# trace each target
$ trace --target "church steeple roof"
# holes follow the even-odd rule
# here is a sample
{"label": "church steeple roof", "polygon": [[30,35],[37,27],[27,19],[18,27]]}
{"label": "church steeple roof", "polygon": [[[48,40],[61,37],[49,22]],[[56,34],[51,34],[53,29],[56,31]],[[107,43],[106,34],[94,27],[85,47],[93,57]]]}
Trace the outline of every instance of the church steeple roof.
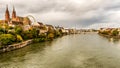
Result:
{"label": "church steeple roof", "polygon": [[12,18],[16,18],[16,13],[14,5],[13,7]]}
{"label": "church steeple roof", "polygon": [[6,5],[6,12],[9,12],[8,7],[8,5]]}
{"label": "church steeple roof", "polygon": [[15,7],[13,5],[13,11],[15,11]]}
{"label": "church steeple roof", "polygon": [[5,15],[5,19],[8,23],[10,21],[10,17],[8,7],[8,5],[6,5],[6,10]]}

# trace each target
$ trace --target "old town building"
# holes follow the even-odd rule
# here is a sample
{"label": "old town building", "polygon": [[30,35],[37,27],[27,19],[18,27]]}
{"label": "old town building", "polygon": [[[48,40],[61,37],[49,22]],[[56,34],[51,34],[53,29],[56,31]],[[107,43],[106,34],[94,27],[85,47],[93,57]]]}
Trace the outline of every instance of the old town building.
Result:
{"label": "old town building", "polygon": [[14,6],[13,5],[12,16],[10,18],[10,13],[8,8],[8,4],[6,7],[5,16],[5,20],[1,20],[0,23],[0,24],[4,24],[5,23],[9,25],[9,26],[22,25],[30,25],[31,24],[31,20],[27,17],[23,17],[17,16],[16,11]]}

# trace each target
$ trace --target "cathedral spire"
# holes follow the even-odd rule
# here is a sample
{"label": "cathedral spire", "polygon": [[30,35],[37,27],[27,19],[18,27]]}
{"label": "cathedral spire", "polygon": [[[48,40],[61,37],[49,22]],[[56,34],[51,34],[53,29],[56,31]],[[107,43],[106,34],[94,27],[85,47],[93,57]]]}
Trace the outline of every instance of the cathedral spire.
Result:
{"label": "cathedral spire", "polygon": [[8,3],[6,6],[6,11],[8,11]]}
{"label": "cathedral spire", "polygon": [[14,5],[13,7],[12,18],[12,19],[16,18],[16,13]]}
{"label": "cathedral spire", "polygon": [[15,11],[15,7],[13,5],[13,11]]}
{"label": "cathedral spire", "polygon": [[6,9],[5,16],[5,21],[8,23],[10,21],[10,17],[8,7],[8,5],[6,5]]}

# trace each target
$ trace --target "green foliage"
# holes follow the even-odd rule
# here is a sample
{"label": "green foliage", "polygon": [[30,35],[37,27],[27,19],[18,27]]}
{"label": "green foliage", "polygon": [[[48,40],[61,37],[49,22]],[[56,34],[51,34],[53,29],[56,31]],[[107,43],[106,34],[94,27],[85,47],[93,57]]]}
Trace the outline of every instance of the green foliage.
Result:
{"label": "green foliage", "polygon": [[22,38],[25,40],[32,39],[33,38],[31,33],[27,30],[28,31],[24,31],[22,34]]}
{"label": "green foliage", "polygon": [[14,35],[8,34],[1,34],[0,37],[0,41],[1,45],[2,45],[4,46],[9,45],[15,42],[16,39]]}
{"label": "green foliage", "polygon": [[53,40],[54,38],[54,34],[53,33],[49,33],[48,36],[48,40]]}
{"label": "green foliage", "polygon": [[1,27],[0,28],[0,34],[8,33],[7,32],[7,30]]}
{"label": "green foliage", "polygon": [[101,32],[101,34],[103,34],[107,35],[111,32],[105,31]]}
{"label": "green foliage", "polygon": [[9,34],[16,35],[14,31],[15,30],[8,30],[7,34],[8,33]]}
{"label": "green foliage", "polygon": [[[17,26],[14,28],[14,32],[10,32],[10,34],[16,34],[22,36],[21,38],[23,38],[25,40],[36,38],[37,38],[39,34],[39,30],[35,29],[36,28],[32,28],[29,30],[23,31],[22,27],[21,26]],[[22,40],[21,39],[21,41],[22,41]]]}
{"label": "green foliage", "polygon": [[115,29],[112,33],[113,36],[117,36],[119,33],[120,32],[116,30]]}
{"label": "green foliage", "polygon": [[46,38],[37,38],[33,39],[34,44],[35,43],[38,42],[42,42],[46,41]]}
{"label": "green foliage", "polygon": [[40,33],[39,38],[46,38],[47,35],[44,33],[42,34],[41,35]]}
{"label": "green foliage", "polygon": [[40,34],[38,38],[33,39],[33,42],[43,42],[47,40],[47,35],[43,33],[44,34]]}
{"label": "green foliage", "polygon": [[17,35],[17,42],[22,42],[23,40],[23,38],[19,35]]}
{"label": "green foliage", "polygon": [[4,32],[4,29],[0,27],[0,32]]}
{"label": "green foliage", "polygon": [[62,33],[58,30],[56,30],[55,33],[55,37],[63,36],[62,35]]}
{"label": "green foliage", "polygon": [[33,29],[28,31],[32,34],[33,38],[37,38],[39,34],[39,30],[38,30],[34,28]]}
{"label": "green foliage", "polygon": [[13,29],[15,29],[15,34],[17,34],[21,35],[21,34],[23,31],[22,27],[18,26],[17,26]]}
{"label": "green foliage", "polygon": [[8,29],[14,29],[14,27],[10,26],[8,26]]}
{"label": "green foliage", "polygon": [[23,32],[22,35],[23,39],[27,40],[28,39],[33,39],[38,37],[39,35],[39,30],[38,30],[34,28],[30,30],[28,30]]}
{"label": "green foliage", "polygon": [[[6,25],[2,28],[1,26],[0,29],[0,47],[6,47],[8,45],[12,44],[16,42],[22,42],[23,40],[34,39],[33,42],[42,42],[48,40],[52,40],[56,37],[62,36],[62,30],[54,30],[54,28],[49,28],[47,33],[46,34],[44,33],[39,35],[39,30],[38,30],[35,28],[31,27],[31,29],[24,31],[22,27],[20,26],[11,27],[11,26]],[[42,28],[46,30],[47,29],[45,26]]]}

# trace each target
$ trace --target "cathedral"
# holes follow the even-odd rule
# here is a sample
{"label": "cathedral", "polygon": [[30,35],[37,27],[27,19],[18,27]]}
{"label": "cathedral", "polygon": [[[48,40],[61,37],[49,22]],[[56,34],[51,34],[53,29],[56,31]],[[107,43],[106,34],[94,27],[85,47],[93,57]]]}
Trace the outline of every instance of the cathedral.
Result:
{"label": "cathedral", "polygon": [[11,19],[10,17],[9,8],[8,10],[8,6],[7,4],[5,14],[5,18],[4,23],[8,24],[9,26],[22,25],[30,25],[31,23],[30,19],[27,17],[23,17],[17,16],[16,11],[14,5],[13,7]]}

